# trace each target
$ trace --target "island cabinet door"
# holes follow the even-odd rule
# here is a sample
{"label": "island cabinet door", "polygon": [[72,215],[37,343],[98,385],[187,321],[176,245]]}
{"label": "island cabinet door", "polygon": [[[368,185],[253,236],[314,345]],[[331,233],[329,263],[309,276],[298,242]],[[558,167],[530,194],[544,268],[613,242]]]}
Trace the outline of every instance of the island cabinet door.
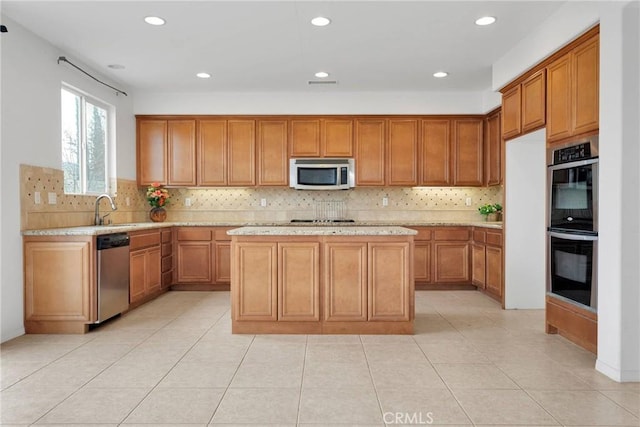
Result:
{"label": "island cabinet door", "polygon": [[319,292],[319,258],[320,244],[316,242],[287,242],[289,243],[278,243],[278,321],[320,321]]}
{"label": "island cabinet door", "polygon": [[367,243],[326,242],[324,246],[323,260],[324,270],[324,321],[367,321]]}
{"label": "island cabinet door", "polygon": [[369,320],[404,321],[410,320],[411,314],[411,301],[412,261],[410,244],[406,242],[388,243],[369,243],[368,254],[368,296]]}
{"label": "island cabinet door", "polygon": [[277,320],[277,263],[277,243],[265,242],[237,242],[232,245],[233,255],[233,269],[232,282],[233,320],[243,321]]}

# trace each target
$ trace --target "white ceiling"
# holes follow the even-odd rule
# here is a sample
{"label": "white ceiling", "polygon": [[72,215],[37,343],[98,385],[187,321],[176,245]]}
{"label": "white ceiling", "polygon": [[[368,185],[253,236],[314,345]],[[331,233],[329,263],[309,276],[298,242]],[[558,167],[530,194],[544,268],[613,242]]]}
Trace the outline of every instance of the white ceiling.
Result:
{"label": "white ceiling", "polygon": [[[82,62],[134,90],[153,91],[303,91],[307,90],[340,91],[471,91],[488,89],[491,85],[491,65],[565,2],[559,1],[228,1],[5,1],[1,3],[2,13],[57,46],[69,60]],[[327,80],[337,80],[339,85],[332,87],[309,87],[308,80],[316,80],[314,73],[321,70],[331,73]],[[486,14],[496,16],[498,20],[493,26],[481,27],[474,25],[475,19]],[[150,15],[162,16],[168,22],[157,28],[144,23],[143,18]],[[329,17],[333,24],[321,28],[310,25],[310,19],[320,15]],[[434,79],[432,73],[439,70],[451,72],[447,79]],[[204,81],[194,76],[199,71],[209,72],[213,77]],[[107,64],[123,64],[126,68],[120,71],[107,68]]]}

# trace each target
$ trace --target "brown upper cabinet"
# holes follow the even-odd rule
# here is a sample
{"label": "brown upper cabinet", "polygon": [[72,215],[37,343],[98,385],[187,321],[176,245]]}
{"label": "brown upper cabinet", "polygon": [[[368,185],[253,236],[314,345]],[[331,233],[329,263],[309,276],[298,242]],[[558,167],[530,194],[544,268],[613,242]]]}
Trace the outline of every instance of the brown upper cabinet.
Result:
{"label": "brown upper cabinet", "polygon": [[196,184],[195,151],[196,147],[195,140],[195,120],[166,120],[144,119],[138,121],[137,167],[138,185],[148,185],[152,183],[159,183],[165,185],[187,186]]}
{"label": "brown upper cabinet", "polygon": [[349,119],[335,118],[325,118],[321,119],[290,119],[290,126],[289,137],[290,145],[290,157],[353,157],[353,120]]}
{"label": "brown upper cabinet", "polygon": [[355,123],[356,127],[355,133],[356,151],[355,161],[356,167],[356,186],[385,186],[385,139],[386,119],[357,119]]}
{"label": "brown upper cabinet", "polygon": [[546,80],[546,71],[543,69],[538,71],[519,84],[504,93],[502,100],[502,117],[503,139],[510,139],[532,131],[545,126],[545,102]]}
{"label": "brown upper cabinet", "polygon": [[199,120],[197,155],[198,159],[198,185],[219,186],[226,185],[227,181],[227,120],[207,120]]}
{"label": "brown upper cabinet", "polygon": [[419,121],[416,119],[388,119],[388,129],[386,165],[386,184],[390,186],[414,186],[418,184],[418,137]]}
{"label": "brown upper cabinet", "polygon": [[599,125],[599,35],[596,35],[578,46],[560,58],[556,60],[547,67],[548,78],[547,89],[547,141],[551,143],[573,136],[597,130]]}
{"label": "brown upper cabinet", "polygon": [[263,186],[288,186],[288,180],[287,133],[287,120],[258,120],[257,125],[257,132],[258,136],[257,147],[257,163],[258,185]]}
{"label": "brown upper cabinet", "polygon": [[422,127],[420,145],[420,180],[419,185],[447,186],[452,184],[451,167],[451,121],[448,119],[423,119],[421,122]]}
{"label": "brown upper cabinet", "polygon": [[469,119],[456,119],[452,121],[453,133],[453,154],[454,174],[453,185],[458,186],[482,186],[484,181],[483,162],[483,119],[467,118]]}
{"label": "brown upper cabinet", "polygon": [[501,111],[499,110],[488,115],[485,120],[484,131],[484,158],[485,184],[488,186],[500,185],[503,181],[503,175],[502,171],[503,163],[503,141],[500,129],[501,119]]}

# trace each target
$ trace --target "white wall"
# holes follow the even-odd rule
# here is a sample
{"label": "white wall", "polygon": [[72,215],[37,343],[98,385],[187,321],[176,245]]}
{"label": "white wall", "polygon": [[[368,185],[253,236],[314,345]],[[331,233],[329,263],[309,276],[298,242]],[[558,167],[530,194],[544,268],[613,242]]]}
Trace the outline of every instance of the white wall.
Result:
{"label": "white wall", "polygon": [[[600,171],[598,293],[598,355],[596,369],[618,381],[640,381],[640,298],[638,294],[638,202],[636,189],[638,185],[638,119],[640,112],[638,105],[638,7],[636,2],[568,2],[536,30],[493,65],[493,88],[498,89],[537,62],[562,46],[600,20]],[[511,232],[507,224],[507,235]]]}
{"label": "white wall", "polygon": [[317,90],[302,92],[283,92],[279,93],[263,92],[238,92],[162,93],[134,92],[134,114],[480,114],[484,113],[483,106],[483,94],[479,92],[364,92],[344,93],[329,91],[324,88],[312,88]]}
{"label": "white wall", "polygon": [[[83,68],[90,70],[81,63],[25,29],[5,16],[1,16],[1,22],[8,27],[9,32],[1,35],[1,123],[1,169],[2,191],[1,244],[2,248],[0,285],[1,313],[0,340],[4,341],[24,333],[23,322],[23,306],[22,241],[20,233],[20,200],[19,165],[22,163],[61,169],[60,138],[60,90],[62,80],[115,106],[117,110],[117,132],[116,136],[117,172],[119,178],[135,179],[135,121],[130,97],[116,96],[114,92],[100,85],[64,63],[57,64],[57,56],[64,56]],[[118,88],[118,83],[111,83]]]}
{"label": "white wall", "polygon": [[506,142],[505,210],[505,309],[545,309],[546,233],[546,131],[543,129]]}

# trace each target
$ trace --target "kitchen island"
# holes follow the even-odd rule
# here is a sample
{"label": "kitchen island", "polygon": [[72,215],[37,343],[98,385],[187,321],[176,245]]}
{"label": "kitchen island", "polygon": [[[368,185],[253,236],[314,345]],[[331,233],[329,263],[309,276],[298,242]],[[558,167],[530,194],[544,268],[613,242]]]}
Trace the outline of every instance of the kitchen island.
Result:
{"label": "kitchen island", "polygon": [[232,238],[231,251],[231,304],[233,333],[372,334],[412,334],[414,317],[413,240],[416,231],[402,227],[388,226],[344,226],[308,227],[291,226],[287,227],[244,227],[227,231]]}

